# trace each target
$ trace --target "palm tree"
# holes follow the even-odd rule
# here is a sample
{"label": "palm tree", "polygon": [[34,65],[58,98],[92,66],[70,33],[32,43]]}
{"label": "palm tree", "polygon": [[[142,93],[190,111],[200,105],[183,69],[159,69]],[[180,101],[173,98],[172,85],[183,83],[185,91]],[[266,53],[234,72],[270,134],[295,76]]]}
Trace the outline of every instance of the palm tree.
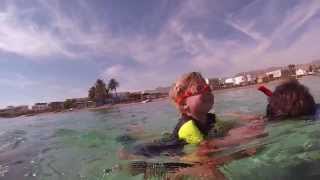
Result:
{"label": "palm tree", "polygon": [[95,86],[93,86],[89,89],[88,96],[90,100],[94,100],[95,96]]}
{"label": "palm tree", "polygon": [[116,89],[119,87],[119,83],[113,78],[111,80],[110,78],[108,85],[108,89],[112,90],[110,91],[115,91],[116,97],[117,95]]}
{"label": "palm tree", "polygon": [[221,85],[221,81],[217,78],[211,78],[213,79],[209,79],[209,84],[211,88],[215,89],[220,87]]}
{"label": "palm tree", "polygon": [[95,84],[95,91],[94,96],[95,94],[94,98],[96,102],[98,105],[102,105],[105,104],[105,98],[106,98],[108,94],[107,95],[107,90],[106,85],[103,80],[99,79],[98,78]]}

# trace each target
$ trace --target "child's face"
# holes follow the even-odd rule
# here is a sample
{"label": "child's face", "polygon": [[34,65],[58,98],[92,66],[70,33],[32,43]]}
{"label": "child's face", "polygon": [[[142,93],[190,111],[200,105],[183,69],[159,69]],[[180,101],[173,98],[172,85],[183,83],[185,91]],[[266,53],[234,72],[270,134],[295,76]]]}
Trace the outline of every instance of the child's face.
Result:
{"label": "child's face", "polygon": [[195,95],[188,97],[185,102],[186,109],[189,114],[190,112],[190,115],[203,115],[208,113],[211,109],[214,103],[214,97],[211,91],[206,91]]}

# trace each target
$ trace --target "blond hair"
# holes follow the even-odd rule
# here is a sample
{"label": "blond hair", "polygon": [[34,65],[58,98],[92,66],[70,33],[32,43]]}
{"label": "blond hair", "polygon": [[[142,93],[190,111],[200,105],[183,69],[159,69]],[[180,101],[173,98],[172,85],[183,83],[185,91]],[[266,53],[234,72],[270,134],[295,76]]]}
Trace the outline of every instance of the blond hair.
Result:
{"label": "blond hair", "polygon": [[197,92],[198,90],[198,86],[201,85],[206,84],[206,82],[202,75],[198,72],[189,72],[191,73],[187,73],[181,76],[171,88],[169,95],[174,104],[181,113],[183,111],[182,107],[185,102],[185,100],[181,101],[183,102],[178,103],[178,99],[184,96],[187,91],[193,93]]}

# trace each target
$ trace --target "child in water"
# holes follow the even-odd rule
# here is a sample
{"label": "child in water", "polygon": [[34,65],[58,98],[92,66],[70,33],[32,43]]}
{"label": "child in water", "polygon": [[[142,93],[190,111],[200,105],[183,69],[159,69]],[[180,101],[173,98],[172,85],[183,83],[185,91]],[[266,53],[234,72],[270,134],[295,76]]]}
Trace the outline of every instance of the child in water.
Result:
{"label": "child in water", "polygon": [[263,117],[253,115],[233,114],[239,118],[239,119],[248,121],[249,123],[242,127],[231,129],[225,139],[231,139],[237,137],[242,140],[242,136],[251,136],[252,133],[241,133],[241,131],[245,131],[250,127],[260,126],[261,128],[268,121],[273,121],[289,119],[300,119],[304,117],[311,119],[311,120],[320,118],[320,108],[319,104],[316,104],[313,97],[306,86],[302,85],[298,81],[294,79],[290,79],[277,86],[273,92],[265,87],[260,85],[259,90],[262,91],[268,98],[268,103],[266,109],[266,115]]}
{"label": "child in water", "polygon": [[[249,137],[235,137],[224,139],[218,139],[214,140],[214,144],[208,142],[205,140],[216,136],[217,131],[216,127],[217,123],[215,114],[209,113],[213,106],[214,102],[214,97],[210,88],[200,73],[196,72],[192,72],[184,75],[180,78],[177,81],[172,87],[170,91],[170,97],[173,103],[176,107],[180,115],[180,118],[173,131],[170,137],[164,140],[160,140],[149,143],[144,143],[136,146],[130,150],[130,156],[124,153],[120,154],[120,158],[129,158],[136,159],[136,156],[151,157],[160,155],[164,152],[169,153],[169,155],[180,155],[184,146],[188,144],[196,145],[200,147],[195,156],[223,150],[223,148],[232,145],[238,145],[242,140],[254,137],[258,134],[258,135],[262,134],[260,129],[254,128]],[[237,157],[230,156],[226,157],[220,157],[216,159],[210,159],[214,167],[215,166],[236,158],[240,158],[243,156],[237,154]],[[185,161],[198,163],[203,160],[198,157],[192,157],[190,158],[186,156]],[[207,167],[207,162],[201,162],[201,168],[206,167],[204,170],[210,169],[210,171],[214,168]],[[214,177],[221,176],[218,172],[215,172]],[[241,154],[246,154],[247,157],[248,152],[241,152]],[[190,166],[194,166],[194,164],[189,164]],[[236,136],[238,134],[232,134]],[[213,175],[209,173],[210,176]]]}
{"label": "child in water", "polygon": [[[230,145],[243,144],[253,139],[266,136],[265,127],[267,121],[278,121],[288,119],[297,119],[320,120],[320,105],[315,103],[313,96],[309,92],[308,88],[301,84],[296,80],[289,80],[277,86],[273,92],[262,86],[258,89],[268,95],[268,104],[266,108],[266,113],[265,117],[239,115],[240,119],[249,121],[246,125],[232,129],[228,132],[227,136],[220,139],[212,139],[204,142],[196,152],[192,154],[191,158],[194,160],[200,158],[202,162],[210,162],[215,166],[227,163],[235,159],[238,159],[250,155],[250,153],[255,154],[258,147],[253,147],[252,149],[248,149],[240,156],[236,157],[233,155],[224,157],[220,160],[209,154],[217,152],[217,148],[226,147]],[[199,166],[194,166],[182,169],[178,174],[199,176],[199,172],[203,172],[216,177],[217,171],[216,174],[210,174],[214,168],[212,166],[204,165]],[[218,173],[219,177],[223,179],[223,175]]]}
{"label": "child in water", "polygon": [[315,102],[313,97],[310,93],[307,87],[299,83],[297,80],[293,79],[283,83],[277,87],[274,92],[270,95],[268,100],[269,102],[267,106],[266,115],[267,119],[271,121],[276,120],[281,120],[291,118],[296,119],[294,118],[305,116],[311,116],[315,117],[319,113],[317,109],[318,106]]}
{"label": "child in water", "polygon": [[[120,153],[120,158],[124,159],[128,158],[136,158],[131,155],[135,155],[147,157],[158,156],[165,152],[170,155],[182,155],[182,150],[185,145],[190,144],[200,146],[200,151],[205,153],[205,149],[211,151],[220,151],[222,148],[239,144],[243,141],[263,135],[260,130],[262,126],[260,122],[250,125],[250,128],[244,127],[242,128],[247,128],[248,134],[241,136],[237,133],[239,128],[231,129],[234,125],[226,123],[226,128],[222,128],[224,132],[219,132],[218,123],[223,124],[223,121],[217,121],[215,114],[209,113],[213,106],[214,102],[214,97],[210,88],[200,73],[196,72],[192,72],[184,75],[180,78],[177,81],[172,87],[170,91],[170,97],[173,103],[179,111],[180,118],[171,135],[164,139],[156,140],[150,143],[146,143],[140,144],[129,150],[132,154],[128,157],[126,153]],[[222,139],[217,139],[217,132],[224,134],[230,130],[229,136]],[[214,146],[208,146],[207,139],[211,139],[214,138]]]}
{"label": "child in water", "polygon": [[214,102],[214,97],[210,88],[200,73],[196,72],[192,72],[182,76],[175,84],[172,88],[170,92],[170,97],[174,103],[178,110],[181,116],[178,123],[175,128],[173,132],[173,136],[184,144],[193,144],[197,145],[201,143],[209,134],[210,130],[213,130],[216,122],[215,114],[209,113],[213,106]]}
{"label": "child in water", "polygon": [[148,157],[160,155],[163,152],[168,152],[173,155],[180,154],[184,145],[189,144],[199,145],[211,132],[214,132],[215,119],[215,115],[209,112],[212,108],[214,101],[214,97],[209,86],[199,72],[192,72],[184,75],[174,84],[170,91],[170,97],[180,114],[180,118],[171,135],[164,140],[160,140],[149,143],[145,143],[134,147],[133,154]]}
{"label": "child in water", "polygon": [[[216,136],[216,131],[215,127],[216,123],[216,119],[215,114],[208,112],[212,109],[214,102],[214,97],[210,88],[200,73],[196,72],[192,72],[183,75],[182,77],[177,80],[170,90],[170,98],[180,114],[180,118],[175,127],[170,137],[149,143],[144,143],[136,146],[130,150],[131,155],[126,157],[127,158],[137,159],[137,156],[149,157],[161,155],[164,152],[170,155],[182,155],[183,147],[188,144],[199,145],[205,141],[209,137]],[[180,164],[175,170],[182,169],[194,165],[191,159],[191,164],[185,163]],[[134,169],[141,169],[140,165],[134,164]],[[172,166],[172,162],[164,165],[170,167]],[[220,158],[221,163],[225,160]],[[136,156],[134,158],[132,154]],[[174,163],[175,166],[178,163]]]}
{"label": "child in water", "polygon": [[[298,118],[304,117],[314,119],[318,119],[320,114],[320,104],[316,104],[314,99],[307,87],[301,84],[295,79],[290,79],[277,86],[273,92],[264,86],[259,86],[258,90],[264,93],[268,98],[268,103],[266,109],[266,113],[264,117],[261,117],[266,121],[273,121],[289,119],[290,118],[294,120]],[[237,116],[241,119],[246,120],[256,120],[260,118],[260,117],[253,115],[253,116],[234,113],[230,115],[234,115]]]}

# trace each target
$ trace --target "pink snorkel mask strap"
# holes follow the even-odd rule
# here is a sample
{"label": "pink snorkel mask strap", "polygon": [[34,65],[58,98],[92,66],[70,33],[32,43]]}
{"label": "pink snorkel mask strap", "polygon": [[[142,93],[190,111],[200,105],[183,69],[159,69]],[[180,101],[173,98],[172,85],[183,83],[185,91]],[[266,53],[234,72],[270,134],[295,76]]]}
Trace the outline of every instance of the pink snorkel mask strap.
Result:
{"label": "pink snorkel mask strap", "polygon": [[262,92],[267,96],[269,97],[273,95],[271,94],[273,94],[271,90],[270,90],[264,86],[263,85],[259,87],[258,90]]}

